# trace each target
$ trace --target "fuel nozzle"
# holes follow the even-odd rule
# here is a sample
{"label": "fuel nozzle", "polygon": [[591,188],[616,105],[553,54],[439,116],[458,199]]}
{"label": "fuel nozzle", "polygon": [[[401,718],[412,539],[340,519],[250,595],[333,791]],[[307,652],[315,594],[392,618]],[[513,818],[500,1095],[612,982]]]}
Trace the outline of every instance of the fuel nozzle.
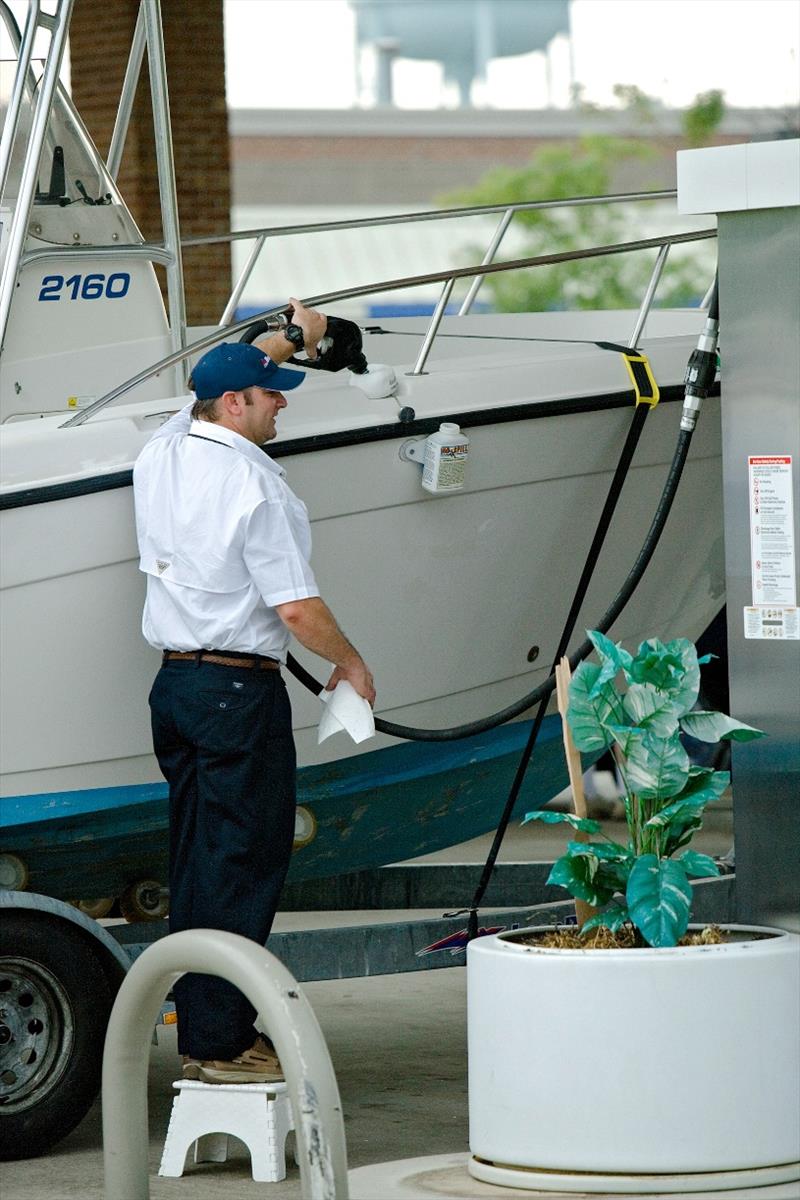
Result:
{"label": "fuel nozzle", "polygon": [[718,283],[716,279],[709,304],[708,315],[697,345],[688,362],[684,380],[685,393],[680,426],[681,430],[692,432],[695,428],[703,400],[707,397],[714,383],[717,369],[717,350],[719,329]]}
{"label": "fuel nozzle", "polygon": [[[328,315],[326,333],[318,345],[316,357],[299,359],[294,356],[288,361],[304,368],[334,372],[347,368],[357,375],[365,374],[368,370],[368,363],[364,355],[361,329],[356,323],[346,319]],[[292,322],[293,309],[259,320],[247,328],[242,335],[241,341],[252,342],[266,333],[283,331],[299,352],[304,350],[302,330]]]}

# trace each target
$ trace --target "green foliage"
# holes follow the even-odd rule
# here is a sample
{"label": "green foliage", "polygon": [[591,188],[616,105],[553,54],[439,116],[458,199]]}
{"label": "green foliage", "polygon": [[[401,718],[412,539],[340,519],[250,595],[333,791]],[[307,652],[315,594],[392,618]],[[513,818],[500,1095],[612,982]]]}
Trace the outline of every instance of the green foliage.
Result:
{"label": "green foliage", "polygon": [[758,731],[747,725],[735,722],[729,717],[721,713],[696,711],[685,715],[682,726],[685,732],[700,741],[713,742],[720,740],[730,740],[744,742],[752,740],[760,735]]}
{"label": "green foliage", "polygon": [[[618,189],[618,175],[630,172],[631,164],[653,162],[657,153],[647,139],[658,126],[661,104],[633,85],[616,85],[615,94],[647,137],[620,137],[590,133],[569,142],[548,144],[537,149],[527,166],[519,168],[496,167],[485,174],[473,187],[441,197],[443,205],[493,205],[607,195]],[[488,276],[483,286],[498,311],[540,311],[557,309],[638,308],[655,259],[655,251],[648,251]],[[513,257],[529,257],[633,240],[650,206],[616,204],[517,212],[512,228],[525,231],[522,244],[515,247]],[[704,244],[673,249],[658,294],[659,305],[680,306],[699,302],[713,271],[713,250]],[[714,91],[699,95],[683,116],[684,135],[689,146],[701,145],[713,134],[724,114],[723,93]],[[485,247],[475,244],[469,248],[470,258],[479,261]],[[577,103],[590,125],[594,106]]]}
{"label": "green foliage", "polygon": [[613,94],[636,118],[640,124],[655,124],[657,117],[656,110],[657,102],[635,85],[618,84],[613,87]]}
{"label": "green foliage", "polygon": [[724,93],[719,90],[711,90],[698,95],[683,115],[683,129],[685,138],[691,147],[699,147],[705,145],[710,137],[715,133],[725,114]]}
{"label": "green foliage", "polygon": [[568,823],[574,829],[592,833],[599,832],[601,827],[598,821],[585,818],[580,818],[574,814],[553,812],[549,810],[537,810],[526,815],[522,823],[535,820],[550,824],[561,823]]}
{"label": "green foliage", "polygon": [[[747,741],[763,736],[762,732],[720,713],[693,711],[699,692],[701,663],[692,642],[681,638],[664,644],[655,638],[641,643],[635,656],[597,632],[589,633],[600,663],[585,661],[576,668],[570,684],[567,720],[577,748],[592,751],[613,745],[626,792],[625,805],[629,839],[626,847],[614,842],[570,842],[564,855],[555,863],[547,882],[562,885],[575,897],[604,910],[585,923],[584,931],[603,925],[613,929],[630,920],[646,943],[657,947],[675,945],[688,926],[691,904],[689,877],[708,877],[720,873],[711,857],[691,850],[674,857],[701,826],[704,806],[720,797],[731,780],[728,773],[692,765],[680,739],[683,734],[713,742],[721,738]],[[539,811],[527,815],[526,820],[563,821],[587,834],[597,833],[600,823],[573,816]]]}
{"label": "green foliage", "polygon": [[674,860],[660,858],[653,854],[646,854],[639,857],[630,873],[626,893],[630,919],[643,934],[649,945],[656,947],[675,946],[688,927],[692,895],[683,864]]}
{"label": "green foliage", "polygon": [[583,925],[581,932],[585,933],[596,928],[605,927],[615,932],[631,919],[626,905],[615,899],[608,905],[606,909],[590,917]]}

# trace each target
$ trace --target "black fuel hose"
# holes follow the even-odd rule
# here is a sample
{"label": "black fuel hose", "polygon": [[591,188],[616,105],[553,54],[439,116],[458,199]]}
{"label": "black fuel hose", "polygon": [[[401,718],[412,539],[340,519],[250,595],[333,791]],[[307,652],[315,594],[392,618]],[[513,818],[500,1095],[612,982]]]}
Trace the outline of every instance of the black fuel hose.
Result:
{"label": "black fuel hose", "polygon": [[[626,480],[633,456],[650,409],[650,404],[639,403],[636,408],[597,526],[558,644],[551,666],[551,677],[555,676],[556,669],[567,649],[571,638],[617,504]],[[478,912],[515,807],[546,715],[549,699],[549,694],[540,700],[510,788],[469,908],[468,936],[470,941],[478,936]]]}
{"label": "black fuel hose", "polygon": [[[691,443],[692,431],[680,430],[673,457],[658,505],[641,549],[622,586],[609,607],[593,627],[604,634],[609,630],[624,609],[644,574],[660,539],[675,497]],[[555,688],[555,677],[551,674],[544,682],[512,704],[488,716],[450,728],[428,729],[399,724],[376,716],[375,723],[376,730],[401,739],[423,741],[451,741],[482,733],[502,725],[551,695]],[[290,653],[287,659],[288,670],[309,690],[318,695],[324,688]],[[571,671],[591,654],[593,646],[585,639],[569,658]]]}

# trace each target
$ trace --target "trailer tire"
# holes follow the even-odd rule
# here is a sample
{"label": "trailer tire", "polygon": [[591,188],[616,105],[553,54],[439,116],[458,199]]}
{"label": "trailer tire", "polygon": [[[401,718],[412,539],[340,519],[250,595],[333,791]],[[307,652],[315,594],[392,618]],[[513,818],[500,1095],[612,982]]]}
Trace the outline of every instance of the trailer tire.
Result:
{"label": "trailer tire", "polygon": [[112,989],[88,937],[62,920],[36,913],[19,911],[4,913],[0,942],[0,1159],[22,1159],[42,1153],[71,1132],[88,1112],[99,1092],[105,1033],[113,1001]]}

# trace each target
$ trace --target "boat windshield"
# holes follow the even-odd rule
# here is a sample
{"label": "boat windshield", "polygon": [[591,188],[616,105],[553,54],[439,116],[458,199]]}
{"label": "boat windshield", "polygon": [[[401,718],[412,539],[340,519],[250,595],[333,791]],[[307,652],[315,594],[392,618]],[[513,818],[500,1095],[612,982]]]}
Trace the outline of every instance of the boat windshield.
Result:
{"label": "boat windshield", "polygon": [[[74,241],[70,223],[63,220],[47,219],[48,211],[53,218],[72,205],[81,205],[81,239],[83,243],[104,243],[108,237],[108,223],[100,218],[105,206],[117,206],[127,212],[116,188],[65,90],[59,83],[53,105],[40,159],[33,207],[42,240],[69,245]],[[13,212],[16,206],[30,141],[33,114],[44,65],[37,59],[31,63],[16,136],[12,147],[9,171],[0,206],[8,212]],[[5,121],[14,80],[15,63],[4,61],[0,65],[0,126]],[[122,224],[130,236],[120,236],[119,241],[137,242],[142,239],[129,217]],[[97,238],[93,239],[91,234],[92,224],[97,224]],[[93,211],[97,221],[90,220]]]}

